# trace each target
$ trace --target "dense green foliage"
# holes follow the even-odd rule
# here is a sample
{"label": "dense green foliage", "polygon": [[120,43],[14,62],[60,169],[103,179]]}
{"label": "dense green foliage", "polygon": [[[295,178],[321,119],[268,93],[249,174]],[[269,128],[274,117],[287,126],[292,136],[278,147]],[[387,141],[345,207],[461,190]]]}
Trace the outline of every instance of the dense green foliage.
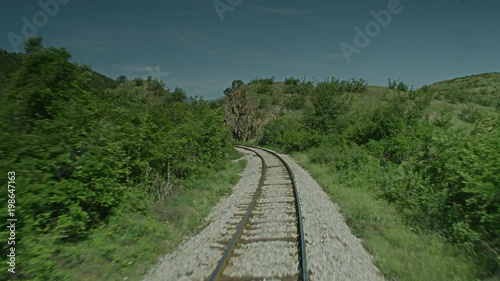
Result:
{"label": "dense green foliage", "polygon": [[340,118],[346,113],[347,113],[352,103],[352,97],[345,92],[345,84],[333,79],[332,80],[319,83],[314,87],[312,98],[312,109],[305,119],[305,124],[310,128],[312,128],[323,134],[327,134],[341,130],[343,125]]}
{"label": "dense green foliage", "polygon": [[[0,95],[10,84],[14,75],[21,67],[25,54],[17,53],[10,53],[4,50],[0,49]],[[109,89],[117,87],[117,82],[112,79],[92,70],[89,66],[84,65],[79,67],[81,73],[86,73],[90,75],[90,79],[89,83],[93,89]],[[35,44],[42,44],[39,42]]]}
{"label": "dense green foliage", "polygon": [[303,80],[302,82],[298,79],[291,78],[287,78],[284,83],[285,85],[284,93],[291,94],[295,96],[292,98],[296,98],[297,95],[301,97],[300,99],[303,104],[304,97],[306,97],[311,94],[314,87],[312,82]]}
{"label": "dense green foliage", "polygon": [[474,105],[467,106],[457,116],[475,126],[469,131],[456,130],[451,125],[451,112],[445,109],[437,116],[430,116],[427,111],[435,94],[428,86],[414,91],[398,80],[390,80],[390,86],[395,89],[381,101],[355,110],[352,105],[353,95],[348,93],[338,79],[315,84],[312,94],[312,109],[300,120],[277,119],[266,126],[259,143],[280,148],[287,152],[296,151],[306,151],[312,163],[329,167],[342,175],[341,183],[350,183],[354,180],[369,175],[370,181],[367,186],[382,198],[393,204],[404,217],[407,224],[415,229],[440,233],[451,243],[461,246],[464,251],[474,252],[479,258],[475,261],[485,276],[493,274],[499,269],[500,235],[500,115],[492,111],[481,111]]}
{"label": "dense green foliage", "polygon": [[300,164],[306,168],[330,197],[339,207],[342,214],[354,235],[362,239],[363,246],[371,253],[377,266],[387,280],[411,281],[432,280],[445,280],[466,281],[477,280],[479,268],[471,261],[476,259],[475,255],[469,253],[465,255],[455,246],[448,243],[439,234],[421,229],[416,231],[414,226],[408,225],[400,214],[399,208],[385,200],[381,200],[380,193],[376,187],[382,186],[396,174],[398,169],[396,165],[380,165],[378,160],[358,146],[351,146],[342,151],[333,146],[324,146],[305,152],[296,152],[291,155]]}
{"label": "dense green foliage", "polygon": [[0,49],[0,95],[2,92],[2,90],[6,88],[10,83],[13,75],[20,67],[22,63],[23,55],[18,53],[10,53],[4,50]]}
{"label": "dense green foliage", "polygon": [[390,79],[389,77],[387,87],[390,89],[401,91],[407,91],[411,88],[409,86],[400,80],[398,79]]}
{"label": "dense green foliage", "polygon": [[500,73],[485,73],[483,74],[475,75],[439,82],[428,87],[436,93],[436,97],[441,100],[456,104],[459,103],[471,103],[483,106],[500,108]]}
{"label": "dense green foliage", "polygon": [[116,81],[119,83],[124,83],[128,81],[128,79],[125,75],[121,75],[117,77]]}
{"label": "dense green foliage", "polygon": [[272,85],[273,85],[275,81],[275,77],[270,77],[272,78],[256,78],[249,82],[250,85],[255,84]]}
{"label": "dense green foliage", "polygon": [[304,125],[300,123],[295,120],[285,119],[277,119],[267,125],[266,129],[263,135],[259,141],[261,145],[275,145],[281,148],[286,152],[297,151],[301,151],[309,147],[314,140],[310,138]]}
{"label": "dense green foliage", "polygon": [[[223,113],[221,108],[214,110],[203,100],[193,99],[190,104],[184,103],[186,96],[184,91],[178,88],[172,93],[164,88],[163,81],[156,79],[148,79],[147,84],[148,91],[104,90],[91,84],[95,73],[70,61],[71,54],[64,49],[42,47],[41,40],[32,40],[27,42],[29,53],[23,57],[22,62],[1,100],[0,106],[2,142],[0,146],[2,156],[0,171],[16,171],[17,220],[23,223],[15,229],[19,238],[16,242],[18,268],[14,280],[60,280],[58,265],[55,261],[61,246],[88,239],[95,229],[103,226],[113,217],[130,213],[146,215],[150,202],[167,199],[182,180],[224,166],[231,150],[229,130],[223,127]],[[7,266],[4,262],[1,267],[0,279],[7,280]],[[4,227],[0,233],[6,239],[8,233]],[[3,243],[0,250],[5,253],[7,244]],[[6,186],[6,176],[1,183]],[[2,197],[6,199],[5,188]]]}

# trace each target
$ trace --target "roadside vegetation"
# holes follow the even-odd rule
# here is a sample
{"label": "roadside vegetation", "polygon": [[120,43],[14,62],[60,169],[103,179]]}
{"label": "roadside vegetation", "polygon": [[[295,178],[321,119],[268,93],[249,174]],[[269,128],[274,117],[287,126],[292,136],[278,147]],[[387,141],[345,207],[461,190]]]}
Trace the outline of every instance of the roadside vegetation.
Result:
{"label": "roadside vegetation", "polygon": [[[258,126],[250,124],[251,128],[263,128],[247,138],[252,142],[280,150],[291,154],[310,171],[341,209],[355,233],[364,240],[365,246],[375,256],[378,267],[391,280],[498,280],[500,272],[500,114],[494,105],[500,98],[492,78],[494,73],[474,77],[483,82],[477,83],[465,78],[456,80],[469,83],[458,86],[471,97],[461,103],[451,97],[452,93],[440,84],[414,89],[399,80],[389,79],[388,87],[352,87],[357,82],[332,79],[320,82],[294,81],[291,85],[308,85],[308,91],[299,92],[295,90],[280,93],[281,102],[273,109],[278,112],[266,121],[258,120]],[[254,93],[253,85],[240,85],[239,92],[246,92],[249,103],[264,99],[260,93]],[[484,95],[477,97],[466,87],[470,85],[491,89]],[[284,83],[278,82],[272,86],[278,97]],[[482,96],[494,100],[486,105]]]}
{"label": "roadside vegetation", "polygon": [[112,217],[107,224],[96,230],[86,239],[75,243],[61,245],[59,254],[55,259],[56,263],[61,266],[59,270],[64,280],[143,280],[145,274],[155,266],[161,257],[172,251],[187,237],[199,231],[208,224],[204,219],[221,198],[230,194],[232,186],[239,181],[239,174],[247,164],[242,160],[226,168],[197,177],[192,177],[186,180],[169,196],[164,201],[149,202],[147,214],[128,213]]}
{"label": "roadside vegetation", "polygon": [[[229,161],[239,157],[232,147],[232,141],[256,143],[289,153],[314,176],[341,209],[354,233],[361,238],[385,276],[390,280],[500,280],[500,73],[491,73],[459,78],[415,89],[399,80],[389,78],[387,87],[368,86],[364,79],[312,81],[290,77],[281,83],[274,78],[257,78],[247,84],[237,79],[224,91],[225,99],[210,103],[198,98],[187,99],[187,93],[181,88],[169,89],[162,80],[152,77],[129,79],[122,75],[113,80],[94,71],[89,66],[73,64],[68,50],[43,47],[41,37],[26,41],[26,55],[0,51],[0,131],[2,135],[0,170],[16,172],[16,276],[7,275],[8,263],[0,265],[1,280],[139,280],[158,260],[159,256],[170,251],[188,235],[203,226],[205,217],[218,200],[229,193],[245,163]],[[10,233],[5,226],[0,232],[5,242]],[[9,253],[8,245],[4,242],[0,247],[1,253]],[[0,181],[7,187],[7,176]],[[6,188],[0,194],[7,199]],[[7,209],[5,199],[0,206]]]}
{"label": "roadside vegetation", "polygon": [[314,163],[310,155],[303,152],[296,152],[291,155],[298,163],[308,170],[330,196],[332,200],[339,205],[344,216],[354,235],[363,239],[363,245],[374,257],[375,262],[382,273],[390,280],[406,280],[410,281],[431,280],[478,280],[479,273],[474,263],[475,254],[464,252],[453,246],[448,244],[443,237],[430,231],[419,229],[407,224],[396,207],[382,198],[373,190],[374,182],[382,180],[384,173],[366,165],[358,172],[347,176],[345,171],[339,171],[330,165]]}
{"label": "roadside vegetation", "polygon": [[[168,252],[186,236],[203,224],[203,218],[221,197],[226,195],[237,179],[243,163],[232,164],[231,160],[239,158],[232,146],[229,130],[223,126],[223,109],[198,98],[186,102],[186,93],[180,88],[168,89],[162,81],[153,77],[137,78],[132,81],[123,76],[113,80],[95,72],[88,66],[82,66],[71,62],[71,54],[64,49],[43,46],[41,37],[26,41],[26,54],[0,53],[1,76],[0,131],[2,135],[0,169],[6,175],[8,170],[16,173],[16,252],[15,276],[7,272],[8,263],[2,262],[0,269],[0,280],[139,280],[158,260],[159,255]],[[4,226],[0,231],[3,241],[7,241],[9,230]],[[6,255],[10,250],[7,243],[1,243],[0,250]],[[2,186],[7,186],[7,175],[1,178]],[[2,198],[7,198],[6,187],[1,192]],[[5,211],[7,200],[2,200],[1,206]]]}

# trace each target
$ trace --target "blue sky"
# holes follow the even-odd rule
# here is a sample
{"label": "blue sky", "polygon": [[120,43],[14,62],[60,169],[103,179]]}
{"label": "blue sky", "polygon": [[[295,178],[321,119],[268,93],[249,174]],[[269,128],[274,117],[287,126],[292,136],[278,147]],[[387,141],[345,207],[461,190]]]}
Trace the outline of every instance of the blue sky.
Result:
{"label": "blue sky", "polygon": [[[391,20],[370,38],[370,42],[347,60],[340,47],[342,42],[355,47],[355,27],[365,30],[366,25],[375,20],[370,11],[389,10],[388,5],[398,0],[239,0],[216,0],[219,6],[234,4],[230,11],[223,12],[223,21],[214,6],[214,0],[176,0],[130,1],[58,0],[58,11],[48,16],[45,24],[42,13],[46,13],[37,1],[9,0],[2,5],[7,8],[0,11],[0,47],[9,51],[15,50],[7,34],[23,36],[23,16],[37,28],[36,35],[43,36],[46,46],[65,47],[71,51],[76,62],[90,65],[96,70],[115,79],[121,73],[131,78],[150,74],[162,78],[170,88],[179,87],[186,89],[189,95],[202,95],[208,99],[219,97],[232,80],[241,79],[246,82],[254,78],[275,76],[277,80],[292,77],[322,80],[332,76],[343,79],[363,78],[373,85],[385,85],[388,78],[398,78],[416,87],[447,79],[478,73],[500,71],[500,0],[399,0],[398,14],[391,14]],[[38,28],[33,15],[38,15]],[[40,0],[45,3],[57,0]]]}

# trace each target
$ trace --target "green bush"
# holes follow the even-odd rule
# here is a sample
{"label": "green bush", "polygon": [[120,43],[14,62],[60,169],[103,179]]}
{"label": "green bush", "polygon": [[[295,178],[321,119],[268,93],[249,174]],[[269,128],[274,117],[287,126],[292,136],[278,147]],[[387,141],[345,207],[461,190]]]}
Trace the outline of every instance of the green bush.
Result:
{"label": "green bush", "polygon": [[346,92],[355,93],[361,93],[366,92],[367,88],[367,82],[363,79],[352,79],[350,80],[345,80],[340,82],[342,90]]}
{"label": "green bush", "polygon": [[397,90],[403,92],[410,90],[410,86],[406,84],[398,79],[390,79],[389,77],[388,81],[388,85],[387,85],[389,89]]}
{"label": "green bush", "polygon": [[298,95],[293,95],[291,96],[286,98],[285,103],[286,108],[290,109],[291,110],[302,110],[305,108],[306,104],[306,100],[305,98]]}
{"label": "green bush", "polygon": [[304,126],[303,126],[298,122],[294,120],[282,119],[277,119],[268,124],[265,128],[262,136],[259,141],[259,145],[267,145],[279,147],[281,149],[286,152],[297,151],[301,151],[306,149],[311,146],[312,140],[310,135]]}
{"label": "green bush", "polygon": [[466,122],[470,123],[474,123],[480,119],[482,115],[478,107],[474,105],[467,105],[467,106],[463,108],[459,115],[460,119],[461,119]]}
{"label": "green bush", "polygon": [[453,108],[448,108],[441,110],[438,117],[434,120],[434,125],[441,128],[446,129],[450,128],[451,127],[451,123],[453,116]]}
{"label": "green bush", "polygon": [[152,79],[148,78],[148,83],[147,90],[149,91],[153,91],[157,93],[158,93],[162,90],[164,90],[166,86],[162,79],[156,78]]}
{"label": "green bush", "polygon": [[430,91],[430,86],[426,85],[423,85],[420,89],[421,91],[426,93]]}
{"label": "green bush", "polygon": [[301,96],[309,96],[312,94],[314,87],[313,83],[312,82],[303,80],[297,87],[296,90],[297,94],[298,94]]}
{"label": "green bush", "polygon": [[264,98],[259,99],[259,104],[258,108],[262,110],[267,111],[270,107],[271,103],[267,97],[262,97]]}
{"label": "green bush", "polygon": [[288,78],[286,78],[284,82],[285,85],[289,85],[290,87],[290,85],[297,86],[299,85],[300,81],[299,79],[296,79],[292,77]]}
{"label": "green bush", "polygon": [[143,86],[144,82],[144,80],[142,78],[138,77],[134,79],[134,82],[136,86]]}
{"label": "green bush", "polygon": [[171,94],[171,100],[175,102],[185,102],[187,98],[186,91],[183,89],[178,87],[177,86]]}
{"label": "green bush", "polygon": [[262,84],[258,84],[256,91],[259,94],[264,95],[268,95],[272,94],[273,89],[272,85],[261,83]]}
{"label": "green bush", "polygon": [[325,133],[334,132],[338,132],[344,129],[344,123],[342,122],[342,118],[349,110],[353,101],[352,96],[345,94],[338,80],[332,79],[329,81],[322,82],[317,84],[313,91],[312,100],[313,107],[311,111],[307,116],[304,123],[310,128]]}
{"label": "green bush", "polygon": [[250,81],[249,85],[261,84],[266,85],[273,85],[275,81],[275,77],[274,76],[270,78],[256,78],[251,81]]}
{"label": "green bush", "polygon": [[119,83],[124,83],[128,81],[127,77],[124,75],[119,75],[121,76],[117,77],[116,81]]}

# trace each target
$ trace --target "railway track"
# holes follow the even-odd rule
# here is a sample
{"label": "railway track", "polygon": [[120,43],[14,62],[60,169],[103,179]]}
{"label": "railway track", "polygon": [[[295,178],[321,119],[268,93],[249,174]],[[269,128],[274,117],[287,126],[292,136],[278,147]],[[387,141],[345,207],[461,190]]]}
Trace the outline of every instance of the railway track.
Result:
{"label": "railway track", "polygon": [[236,147],[254,152],[262,161],[261,177],[258,187],[252,197],[247,198],[240,204],[239,211],[233,215],[234,220],[226,226],[226,230],[231,230],[233,234],[220,240],[219,244],[225,247],[224,253],[208,281],[223,281],[280,280],[285,281],[298,280],[307,281],[307,271],[302,216],[293,174],[290,168],[284,160],[274,152],[260,148],[245,146]]}

